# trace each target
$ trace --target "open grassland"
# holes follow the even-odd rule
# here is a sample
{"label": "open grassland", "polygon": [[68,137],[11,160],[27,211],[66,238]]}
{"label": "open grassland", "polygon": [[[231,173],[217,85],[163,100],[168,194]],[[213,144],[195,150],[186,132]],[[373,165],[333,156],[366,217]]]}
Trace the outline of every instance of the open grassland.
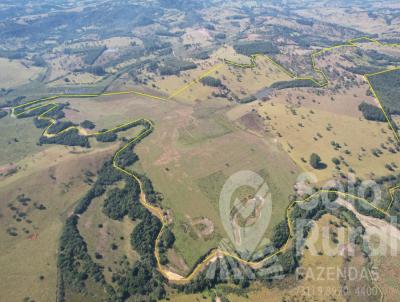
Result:
{"label": "open grassland", "polygon": [[312,11],[307,9],[303,10],[298,10],[300,14],[305,17],[316,18],[320,20],[325,22],[329,22],[353,28],[357,29],[361,31],[366,32],[373,34],[377,34],[395,29],[398,22],[394,22],[390,25],[386,24],[384,17],[378,14],[374,14],[370,16],[367,11],[361,11],[357,12],[352,10],[351,12],[344,8],[335,8],[317,7]]}
{"label": "open grassland", "polygon": [[240,99],[250,95],[254,94],[276,82],[290,80],[289,76],[264,57],[259,57],[256,59],[257,67],[245,69],[229,66],[222,61],[225,59],[236,62],[246,64],[250,63],[249,57],[237,54],[233,48],[229,46],[225,46],[212,53],[209,59],[199,61],[195,61],[199,66],[195,69],[181,72],[180,75],[163,76],[146,74],[146,78],[148,79],[147,86],[154,88],[168,95],[176,95],[177,100],[182,100],[191,103],[209,99],[217,99],[211,94],[219,92],[219,88],[206,86],[198,81],[202,76],[211,76],[218,79],[235,95]]}
{"label": "open grassland", "polygon": [[[217,245],[225,234],[219,214],[219,195],[223,185],[228,177],[239,171],[250,170],[258,173],[266,179],[272,192],[274,217],[266,233],[267,238],[273,226],[283,218],[297,169],[287,156],[271,143],[238,128],[224,116],[225,105],[218,102],[210,103],[201,107],[178,106],[180,108],[169,112],[156,122],[155,130],[149,138],[138,146],[136,150],[140,158],[138,169],[144,171],[152,180],[156,190],[164,194],[163,207],[171,209],[173,220],[173,231],[177,238],[174,246],[178,253],[182,255],[188,267],[192,266],[198,258]],[[202,238],[194,231],[192,220],[206,218],[211,221],[214,229],[213,233]],[[215,126],[213,130],[209,128],[209,123]]]}
{"label": "open grassland", "polygon": [[[71,108],[66,115],[76,122],[86,118],[107,127],[104,123],[102,112],[106,112],[107,108],[113,108],[114,117],[120,121],[122,117],[129,119],[140,116],[145,116],[155,121],[156,126],[154,133],[136,148],[140,158],[139,166],[134,168],[144,172],[151,178],[157,191],[164,195],[163,207],[171,208],[174,225],[174,232],[177,238],[175,246],[178,253],[171,255],[171,262],[182,263],[179,259],[179,253],[188,264],[180,266],[190,268],[198,258],[217,245],[224,233],[220,223],[217,200],[224,181],[234,172],[242,170],[252,170],[269,179],[275,178],[270,184],[277,202],[273,205],[277,220],[271,224],[270,231],[275,223],[282,218],[291,190],[290,186],[280,184],[294,183],[293,179],[296,168],[286,156],[282,156],[277,148],[269,152],[268,143],[259,140],[252,135],[238,129],[222,114],[226,104],[216,102],[211,103],[205,108],[198,106],[193,107],[173,102],[163,102],[148,100],[139,100],[127,95],[113,98],[81,99],[70,99]],[[192,221],[210,221],[213,231],[200,239],[198,229],[202,230],[202,226]],[[279,175],[272,177],[273,171],[279,171]],[[196,248],[188,250],[186,246],[195,246]],[[75,115],[83,114],[81,118]],[[217,183],[214,176],[218,177]]]}
{"label": "open grassland", "polygon": [[63,85],[76,87],[76,85],[85,84],[94,84],[101,80],[103,78],[87,72],[82,72],[80,73],[76,72],[72,72],[50,83],[50,86],[63,86]]}
{"label": "open grassland", "polygon": [[[320,300],[328,299],[336,301],[345,301],[341,294],[341,280],[335,275],[332,279],[326,274],[318,277],[318,273],[321,268],[330,268],[342,270],[345,262],[346,250],[354,248],[349,244],[349,233],[347,224],[340,225],[340,221],[333,216],[327,214],[318,220],[315,227],[311,230],[305,243],[305,248],[303,252],[303,258],[300,264],[300,269],[305,269],[307,273],[304,274],[304,280],[300,282],[301,286],[315,288],[316,292],[308,296],[313,296]],[[337,243],[332,242],[333,233],[337,234]],[[337,224],[337,226],[333,225],[332,222]],[[306,293],[301,293],[306,295]]]}
{"label": "open grassland", "polygon": [[200,45],[204,47],[211,45],[212,39],[210,34],[208,30],[204,28],[200,28],[196,29],[192,28],[194,29],[190,29],[186,30],[185,34],[181,37],[183,44],[196,44]]}
{"label": "open grassland", "polygon": [[241,64],[250,64],[250,58],[247,56],[237,53],[232,46],[224,45],[224,46],[218,49],[213,53],[211,54],[211,58],[215,59],[216,60],[220,59],[224,59],[232,61]]}
{"label": "open grassland", "polygon": [[[148,82],[148,86],[157,89],[161,93],[168,95],[170,95],[178,91],[180,91],[178,98],[187,102],[192,103],[197,100],[203,100],[207,99],[216,88],[208,87],[194,82],[210,70],[214,69],[218,62],[213,60],[214,61],[203,61],[194,69],[183,71],[178,75],[161,76],[157,75],[153,75]],[[212,75],[215,73],[213,71],[208,75]],[[184,89],[182,88],[188,86]]]}
{"label": "open grassland", "polygon": [[[172,104],[162,101],[158,101],[132,95],[122,95],[120,96],[107,97],[103,96],[92,98],[72,98],[60,99],[56,101],[62,103],[69,102],[70,106],[65,111],[67,119],[75,123],[79,123],[85,120],[89,120],[95,123],[96,127],[94,130],[108,129],[132,120],[143,118],[143,117],[155,120],[168,110]],[[135,129],[131,129],[130,132],[135,131]],[[167,109],[162,107],[167,106]]]}
{"label": "open grassland", "polygon": [[68,288],[66,288],[65,293],[65,299],[66,301],[75,302],[83,302],[81,301],[90,302],[95,302],[107,299],[107,295],[102,287],[102,286],[97,283],[92,279],[89,279],[85,281],[87,292],[77,292]]}
{"label": "open grassland", "polygon": [[[217,76],[221,79],[222,83],[225,85],[240,98],[243,98],[249,95],[257,93],[261,89],[268,87],[275,82],[292,80],[290,77],[265,57],[259,55],[255,60],[256,67],[252,68],[248,68],[244,69],[239,67],[229,66],[225,64],[222,68],[217,71],[218,72]],[[237,54],[232,47],[224,47],[217,51],[213,56],[217,57],[217,58],[230,60],[237,63],[245,64],[249,64],[249,58],[242,55]]]}
{"label": "open grassland", "polygon": [[[269,142],[239,128],[225,114],[226,106],[230,106],[228,102],[210,101],[201,105],[187,105],[173,101],[156,101],[127,95],[111,97],[101,97],[94,99],[70,99],[56,100],[70,103],[67,118],[78,124],[85,118],[95,122],[99,128],[115,126],[116,121],[120,122],[142,117],[149,118],[155,122],[155,130],[150,137],[136,147],[140,160],[138,165],[135,169],[147,174],[152,180],[156,190],[162,193],[164,199],[162,203],[163,208],[169,209],[176,237],[175,250],[169,253],[172,265],[183,271],[191,268],[198,259],[210,249],[216,247],[224,235],[218,208],[219,193],[225,180],[236,171],[249,170],[259,173],[269,184],[273,198],[273,210],[276,214],[267,231],[263,244],[268,242],[268,237],[274,225],[283,218],[297,169],[287,156],[274,146],[270,147]],[[105,113],[110,111],[113,107],[113,114],[106,117]],[[187,246],[196,247],[188,250]]]}
{"label": "open grassland", "polygon": [[24,62],[16,60],[9,60],[4,58],[0,58],[0,69],[2,72],[0,75],[0,88],[5,88],[5,89],[19,86],[28,82],[35,79],[43,70],[42,68],[30,66],[26,65]]}
{"label": "open grassland", "polygon": [[374,265],[378,266],[379,270],[379,278],[378,282],[382,289],[385,294],[387,301],[396,301],[400,294],[400,290],[398,285],[398,281],[400,277],[400,267],[399,256],[387,255],[388,256],[373,257]]}
{"label": "open grassland", "polygon": [[9,164],[17,162],[23,158],[31,156],[37,152],[46,148],[47,147],[36,146],[42,131],[34,127],[31,119],[18,120],[7,115],[5,118],[1,119],[0,126],[0,142],[1,146],[0,151],[0,169]]}
{"label": "open grassland", "polygon": [[46,78],[46,82],[51,82],[56,81],[63,78],[75,69],[82,68],[84,64],[81,56],[74,54],[66,54],[56,55],[52,54],[45,57],[49,67],[49,71]]}
{"label": "open grassland", "polygon": [[373,98],[365,95],[365,91],[368,89],[367,85],[360,85],[360,87],[352,87],[351,89],[347,89],[343,91],[334,92],[328,89],[298,88],[292,88],[279,91],[274,91],[271,97],[272,101],[296,107],[300,106],[312,110],[316,109],[335,114],[350,116],[356,118],[362,117],[362,113],[358,107],[364,101],[370,104],[377,105]]}
{"label": "open grassland", "polygon": [[[0,250],[1,279],[0,292],[6,301],[22,301],[26,296],[36,301],[54,301],[56,293],[57,271],[56,256],[59,238],[64,220],[74,204],[89,188],[86,177],[84,172],[88,170],[95,173],[105,159],[109,157],[115,150],[113,146],[79,153],[79,150],[60,146],[53,146],[45,150],[35,153],[16,163],[21,169],[15,174],[1,179],[0,186],[0,222],[2,231],[0,235],[1,245]],[[27,286],[20,287],[21,283]]]}
{"label": "open grassland", "polygon": [[[320,181],[324,181],[341,172],[345,173],[352,172],[362,177],[387,175],[391,173],[386,166],[388,164],[396,166],[400,165],[400,160],[395,149],[395,139],[392,132],[386,123],[367,121],[363,119],[315,109],[311,109],[278,103],[269,102],[258,105],[253,105],[248,107],[256,109],[264,120],[266,126],[265,131],[273,134],[299,167],[306,171],[314,173]],[[318,153],[326,167],[322,169],[315,169],[310,165],[309,161],[311,153]],[[332,161],[333,157],[339,159],[340,164],[336,165]]]}

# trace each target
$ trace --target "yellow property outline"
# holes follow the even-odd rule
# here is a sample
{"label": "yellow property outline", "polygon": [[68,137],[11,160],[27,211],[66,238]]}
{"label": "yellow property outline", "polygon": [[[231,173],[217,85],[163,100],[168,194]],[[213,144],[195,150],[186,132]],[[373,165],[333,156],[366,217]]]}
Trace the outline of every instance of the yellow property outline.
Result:
{"label": "yellow property outline", "polygon": [[[310,81],[315,84],[319,89],[327,86],[329,82],[328,78],[324,71],[316,66],[316,57],[332,50],[345,47],[359,47],[360,41],[364,40],[375,44],[379,46],[394,47],[400,47],[400,43],[381,43],[380,41],[367,37],[361,37],[348,40],[345,43],[328,47],[315,51],[310,54],[312,69],[322,80],[309,76],[299,76],[286,68],[271,57],[264,54],[254,54],[250,56],[250,63],[237,63],[230,60],[224,59],[224,62],[228,65],[243,68],[253,68],[257,66],[255,61],[258,56],[261,56],[265,58],[283,72],[294,80],[303,80]],[[368,78],[370,77],[389,72],[400,70],[400,66],[385,70],[373,73],[365,74],[363,76],[366,82],[367,82],[372,93],[384,115],[396,139],[400,142],[400,137],[392,123],[388,115],[385,111],[381,101]]]}
{"label": "yellow property outline", "polygon": [[[162,222],[162,226],[155,242],[155,246],[154,255],[156,259],[158,271],[169,281],[179,283],[187,283],[193,280],[207,265],[218,257],[225,256],[232,258],[255,269],[259,268],[267,261],[273,257],[286,251],[294,235],[293,230],[293,222],[290,215],[291,211],[296,204],[306,203],[324,193],[334,193],[344,198],[350,198],[364,202],[386,216],[389,215],[389,211],[394,201],[394,192],[400,189],[400,185],[389,189],[390,202],[388,206],[385,210],[379,208],[365,199],[351,194],[332,190],[321,190],[311,195],[305,199],[291,202],[287,207],[286,212],[286,218],[289,231],[289,235],[284,245],[273,253],[266,256],[262,259],[258,261],[250,261],[243,259],[236,255],[216,248],[210,251],[206,257],[185,277],[171,275],[172,272],[164,268],[160,261],[159,244],[163,232],[168,225],[161,208],[152,204],[148,201],[143,188],[144,186],[142,180],[134,173],[118,165],[117,160],[120,154],[125,150],[146,136],[153,131],[154,125],[152,121],[143,118],[128,122],[103,132],[97,132],[83,135],[89,137],[94,137],[109,132],[116,132],[125,127],[143,122],[148,126],[147,129],[142,130],[138,135],[131,139],[121,148],[117,151],[113,157],[112,162],[114,168],[131,178],[138,183],[140,190],[140,203]],[[153,95],[132,90],[119,92],[108,92],[97,94],[61,94],[25,103],[11,108],[11,115],[17,117],[25,113],[51,105],[49,109],[37,116],[38,120],[45,120],[49,122],[42,135],[48,137],[55,136],[72,129],[79,129],[79,126],[71,126],[57,133],[48,133],[49,128],[57,122],[57,120],[45,116],[58,107],[57,103],[46,103],[35,107],[29,108],[30,106],[45,102],[52,101],[62,98],[92,98],[102,96],[110,96],[132,94],[138,95],[162,101],[166,101],[181,93],[209,74],[221,67],[223,64],[219,64],[204,73],[198,78],[172,93],[168,98]],[[327,78],[324,72],[316,67],[314,56],[335,48],[346,46],[357,46],[354,42],[361,39],[365,39],[381,45],[393,45],[391,44],[383,44],[377,41],[364,37],[350,40],[349,44],[338,45],[315,52],[311,55],[314,70],[324,78],[323,83],[311,77],[298,77],[293,74],[271,58],[267,56],[275,65],[296,79],[309,80],[322,87],[326,86],[328,82]],[[251,64],[240,64],[224,60],[227,64],[244,68],[255,67],[255,59],[257,55],[251,56]],[[375,97],[379,100],[369,81],[368,82]],[[26,109],[16,114],[15,109]],[[400,46],[400,44],[392,44],[396,46]],[[380,106],[383,111],[382,104]]]}

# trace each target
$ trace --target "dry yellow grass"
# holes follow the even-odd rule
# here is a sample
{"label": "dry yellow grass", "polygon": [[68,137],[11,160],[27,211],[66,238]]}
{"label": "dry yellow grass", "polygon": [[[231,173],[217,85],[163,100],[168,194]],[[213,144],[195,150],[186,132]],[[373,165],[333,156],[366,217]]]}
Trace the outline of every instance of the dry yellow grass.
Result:
{"label": "dry yellow grass", "polygon": [[383,256],[379,257],[373,257],[373,262],[379,269],[379,277],[378,282],[382,289],[385,294],[387,301],[396,301],[400,295],[400,292],[398,284],[400,268],[399,261],[399,256]]}
{"label": "dry yellow grass", "polygon": [[49,82],[56,80],[65,76],[73,70],[76,69],[82,68],[83,64],[83,61],[81,57],[77,55],[66,55],[52,55],[45,57],[48,62],[50,69],[50,74],[48,75],[46,80]]}
{"label": "dry yellow grass", "polygon": [[[217,91],[217,88],[205,86],[198,81],[200,77],[209,72],[214,70],[219,62],[215,60],[205,60],[207,61],[198,62],[198,68],[181,72],[179,76],[175,75],[165,76],[160,76],[146,72],[146,77],[150,76],[147,86],[159,92],[159,94],[170,95],[174,94],[173,99],[189,103],[192,103],[196,101],[205,100],[210,97],[213,91]],[[215,76],[215,71],[208,74],[211,76]]]}
{"label": "dry yellow grass", "polygon": [[[154,87],[162,93],[170,95],[180,90],[180,92],[173,98],[187,102],[191,102],[210,99],[211,98],[216,99],[212,95],[213,92],[218,92],[218,88],[206,86],[198,81],[194,83],[193,81],[197,80],[205,74],[221,80],[223,84],[229,88],[232,92],[240,98],[243,98],[271,85],[273,82],[290,80],[290,77],[265,58],[259,56],[256,60],[257,66],[251,69],[236,68],[223,63],[224,59],[231,60],[235,62],[246,64],[250,63],[250,58],[236,53],[232,47],[224,46],[212,54],[209,59],[202,61],[195,61],[199,66],[195,69],[181,72],[179,76],[173,75],[164,77],[152,75],[147,85]],[[186,86],[188,88],[181,89]]]}
{"label": "dry yellow grass", "polygon": [[[299,286],[305,288],[316,289],[311,295],[321,301],[325,299],[336,301],[346,301],[341,294],[341,280],[335,276],[332,279],[328,272],[330,270],[336,273],[336,270],[342,271],[346,255],[342,253],[345,248],[353,249],[346,244],[349,243],[349,232],[347,224],[344,226],[338,227],[330,225],[330,221],[340,224],[340,220],[330,214],[326,214],[316,222],[316,227],[313,227],[305,243],[308,248],[304,250],[303,257],[300,264],[300,271],[305,268],[305,278],[300,282]],[[333,243],[330,238],[331,236],[330,232],[336,232],[338,235],[338,243]],[[327,254],[327,248],[331,252],[333,256]],[[326,272],[319,276],[321,270]]]}
{"label": "dry yellow grass", "polygon": [[384,32],[389,32],[396,29],[396,24],[388,25],[385,21],[384,17],[378,14],[375,19],[368,16],[368,12],[362,11],[357,11],[352,10],[351,13],[344,8],[335,8],[317,7],[312,11],[308,10],[298,11],[303,16],[312,18],[316,18],[325,22],[329,22],[334,23],[356,29],[361,31],[366,32],[373,34],[378,34]]}
{"label": "dry yellow grass", "polygon": [[107,39],[101,40],[94,40],[90,41],[90,40],[86,41],[68,44],[60,46],[54,49],[57,51],[61,51],[65,48],[74,49],[81,49],[97,47],[106,46],[109,48],[122,48],[129,47],[132,43],[136,43],[136,44],[141,46],[142,42],[139,38],[133,37],[112,37]]}
{"label": "dry yellow grass", "polygon": [[225,65],[218,71],[217,77],[235,94],[241,99],[245,97],[256,93],[262,89],[268,87],[275,82],[282,81],[287,81],[291,79],[289,76],[280,70],[273,64],[262,57],[257,57],[256,61],[257,67],[250,69],[236,68],[231,66]]}
{"label": "dry yellow grass", "polygon": [[0,88],[9,88],[16,87],[23,84],[27,83],[31,80],[34,80],[44,69],[39,67],[29,66],[18,60],[9,60],[4,58],[0,58],[0,70],[3,70],[0,74]]}
{"label": "dry yellow grass", "polygon": [[101,80],[103,78],[90,73],[84,72],[81,73],[73,72],[58,80],[51,82],[50,86],[64,85],[68,85],[75,86],[81,84],[93,84]]}
{"label": "dry yellow grass", "polygon": [[[394,148],[392,133],[385,123],[373,122],[358,118],[315,109],[295,108],[279,103],[268,102],[261,106],[252,105],[264,118],[268,130],[275,135],[283,147],[302,170],[314,173],[320,182],[330,179],[337,171],[331,160],[335,157],[338,158],[343,157],[341,169],[346,174],[351,166],[358,176],[367,177],[373,174],[377,176],[387,175],[391,173],[384,165],[394,162],[400,167],[400,159],[398,155],[387,151],[390,147]],[[327,167],[321,170],[313,169],[308,162],[311,153],[318,153]],[[384,153],[378,157],[374,156],[371,151],[376,148],[380,149]],[[335,150],[332,141],[341,144],[340,150]],[[343,166],[344,161],[348,163],[349,167]]]}
{"label": "dry yellow grass", "polygon": [[208,30],[204,28],[194,29],[191,28],[187,29],[184,35],[181,36],[183,44],[198,44],[202,46],[200,47],[205,47],[211,44],[212,39]]}

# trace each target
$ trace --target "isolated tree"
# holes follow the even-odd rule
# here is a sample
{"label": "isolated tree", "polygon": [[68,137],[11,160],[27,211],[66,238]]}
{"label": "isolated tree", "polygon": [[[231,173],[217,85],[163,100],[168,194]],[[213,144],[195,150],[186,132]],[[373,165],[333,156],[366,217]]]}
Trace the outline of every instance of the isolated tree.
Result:
{"label": "isolated tree", "polygon": [[321,167],[321,159],[319,155],[315,153],[312,153],[310,157],[310,164],[313,168],[317,169]]}

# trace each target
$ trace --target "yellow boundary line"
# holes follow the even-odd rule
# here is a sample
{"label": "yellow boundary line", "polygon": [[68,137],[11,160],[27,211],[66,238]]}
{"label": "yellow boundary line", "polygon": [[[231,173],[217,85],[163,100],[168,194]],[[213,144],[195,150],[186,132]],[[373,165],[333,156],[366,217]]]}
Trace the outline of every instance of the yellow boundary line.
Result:
{"label": "yellow boundary line", "polygon": [[[315,84],[319,89],[327,86],[329,82],[328,78],[325,72],[316,66],[316,57],[332,50],[345,47],[359,47],[360,41],[367,41],[375,44],[379,46],[394,47],[400,47],[400,43],[381,43],[380,41],[367,37],[360,37],[358,38],[351,39],[342,44],[324,48],[320,50],[312,52],[310,55],[312,68],[314,72],[318,75],[320,79],[309,76],[300,77],[289,70],[269,56],[264,54],[255,54],[250,56],[250,63],[237,63],[230,60],[224,59],[224,62],[228,65],[243,68],[253,68],[257,66],[256,59],[259,56],[264,57],[278,68],[294,80],[305,80],[310,81]],[[381,101],[369,79],[369,77],[397,70],[400,70],[400,66],[382,71],[363,75],[364,79],[368,84],[370,89],[378,103],[379,107],[382,111],[396,139],[400,142],[400,137],[392,123],[388,115],[385,111]]]}
{"label": "yellow boundary line", "polygon": [[370,89],[373,95],[377,101],[380,109],[381,109],[392,131],[398,142],[400,142],[400,137],[392,123],[391,120],[385,110],[380,99],[369,79],[369,77],[375,76],[378,75],[385,73],[392,72],[398,70],[400,70],[400,67],[395,67],[397,68],[394,68],[375,73],[367,74],[364,75],[365,80],[366,80],[370,87]]}
{"label": "yellow boundary line", "polygon": [[169,99],[170,99],[180,94],[191,87],[192,86],[196,84],[202,79],[215,71],[221,68],[223,65],[224,64],[220,63],[205,72],[198,77],[182,87],[174,91],[168,98]]}
{"label": "yellow boundary line", "polygon": [[[121,129],[130,125],[138,124],[142,122],[147,124],[148,128],[143,130],[135,137],[130,140],[120,149],[114,154],[112,162],[114,168],[133,179],[139,184],[140,192],[140,203],[162,222],[162,226],[155,242],[155,248],[154,253],[157,263],[157,268],[162,275],[170,281],[181,283],[187,283],[193,280],[211,261],[217,257],[224,256],[231,257],[239,262],[250,266],[256,269],[273,257],[287,250],[290,243],[290,239],[294,236],[293,231],[293,223],[290,217],[290,212],[294,205],[301,203],[305,203],[324,193],[334,193],[342,197],[362,201],[382,213],[386,216],[394,201],[394,192],[400,188],[400,185],[389,189],[390,203],[386,210],[381,209],[371,203],[367,200],[351,194],[332,190],[321,190],[300,201],[294,201],[287,206],[286,213],[286,218],[289,230],[289,235],[287,240],[283,246],[272,254],[268,255],[259,261],[250,261],[243,259],[236,255],[223,250],[214,249],[186,277],[175,279],[170,277],[171,272],[167,270],[161,265],[158,244],[164,230],[168,224],[164,218],[163,210],[148,201],[143,188],[143,183],[138,176],[118,165],[117,160],[120,154],[125,150],[152,132],[154,128],[153,122],[147,119],[138,119],[115,127],[104,132],[97,132],[85,135],[88,137],[93,137],[109,132],[116,132]],[[11,112],[13,116],[17,117],[23,114],[46,106],[51,105],[49,109],[37,116],[38,119],[45,120],[49,122],[42,135],[48,137],[55,136],[72,129],[79,129],[79,126],[71,126],[57,133],[52,134],[48,133],[48,129],[57,122],[55,119],[45,116],[59,106],[55,103],[47,103],[31,108],[26,107],[44,102],[53,101],[61,98],[74,97],[93,97],[132,94],[148,97],[154,99],[165,101],[179,94],[190,87],[209,74],[220,68],[223,64],[219,64],[205,72],[200,77],[174,92],[167,98],[160,97],[132,90],[120,92],[109,92],[97,94],[62,94],[41,99],[29,102],[18,106],[12,107]],[[310,80],[322,87],[327,85],[327,77],[323,71],[315,67],[315,62],[311,54],[314,70],[322,75],[324,79],[323,83],[309,77],[295,78],[297,79]],[[255,66],[255,56],[251,56],[252,64],[239,64],[232,62],[227,64],[246,68]],[[352,45],[346,44],[331,47],[315,52],[314,56],[338,47],[349,46],[354,46],[354,42],[348,42]],[[271,58],[269,59],[282,70],[293,76],[293,74]],[[383,45],[382,43],[365,37],[354,39],[348,41],[354,41],[364,39]],[[15,109],[28,108],[25,110],[15,115]],[[398,47],[400,44],[393,44]]]}

